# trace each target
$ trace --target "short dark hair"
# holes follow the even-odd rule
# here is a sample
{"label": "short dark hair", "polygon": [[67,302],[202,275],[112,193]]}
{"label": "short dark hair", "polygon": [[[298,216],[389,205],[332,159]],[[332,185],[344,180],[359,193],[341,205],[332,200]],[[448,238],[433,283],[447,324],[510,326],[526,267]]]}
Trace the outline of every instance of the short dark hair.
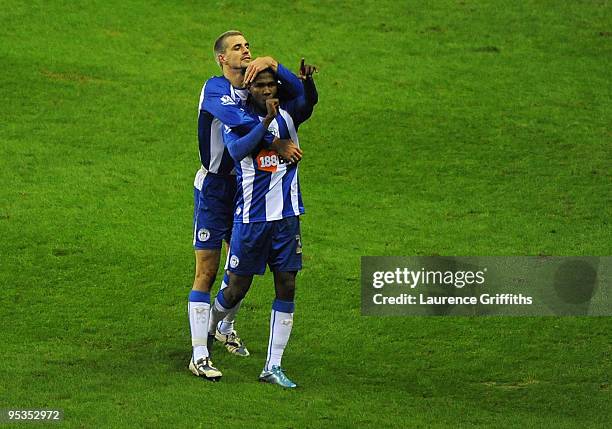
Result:
{"label": "short dark hair", "polygon": [[264,73],[268,73],[272,74],[273,77],[276,78],[276,74],[271,66],[267,68],[266,69],[259,71],[255,77],[256,79],[260,74]]}
{"label": "short dark hair", "polygon": [[219,61],[218,56],[221,54],[225,53],[226,47],[227,49],[226,43],[226,39],[232,36],[236,36],[240,35],[244,36],[242,32],[235,30],[230,30],[223,33],[217,38],[215,42],[213,51],[215,60],[220,67],[222,67]]}

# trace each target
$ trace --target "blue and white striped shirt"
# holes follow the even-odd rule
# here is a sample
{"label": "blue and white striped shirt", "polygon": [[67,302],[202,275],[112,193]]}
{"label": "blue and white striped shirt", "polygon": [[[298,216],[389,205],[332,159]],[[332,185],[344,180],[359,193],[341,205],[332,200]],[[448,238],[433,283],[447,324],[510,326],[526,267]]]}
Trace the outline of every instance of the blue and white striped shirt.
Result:
{"label": "blue and white striped shirt", "polygon": [[[284,162],[275,151],[267,149],[262,140],[266,131],[261,123],[245,136],[241,137],[233,128],[225,125],[223,137],[230,154],[234,158],[238,182],[237,199],[234,222],[241,223],[272,221],[303,214],[304,210],[298,175],[298,164]],[[299,147],[299,141],[297,132],[300,124],[310,117],[314,105],[317,101],[316,89],[311,84],[313,93],[308,97],[301,96],[291,101],[280,104],[279,113],[271,123],[267,131],[281,139],[290,139]],[[247,107],[248,114],[258,121],[264,120],[255,114]]]}
{"label": "blue and white striped shirt", "polygon": [[[208,172],[221,175],[234,174],[234,164],[223,143],[222,130],[222,123],[231,127],[242,137],[261,122],[244,111],[247,94],[246,89],[239,89],[232,86],[227,78],[220,75],[207,80],[202,87],[199,103],[198,129],[199,151],[201,164]],[[295,75],[281,64],[278,64],[277,75],[287,94],[288,98],[295,98],[303,95],[302,85]],[[268,143],[272,142],[273,136],[267,132],[264,138]]]}

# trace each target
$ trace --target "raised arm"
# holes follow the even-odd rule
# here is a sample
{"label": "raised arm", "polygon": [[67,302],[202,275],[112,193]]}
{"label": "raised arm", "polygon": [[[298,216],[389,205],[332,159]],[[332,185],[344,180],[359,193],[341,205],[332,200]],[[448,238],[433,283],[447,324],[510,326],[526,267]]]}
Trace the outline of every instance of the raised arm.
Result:
{"label": "raised arm", "polygon": [[247,86],[254,80],[258,73],[266,69],[271,68],[283,85],[282,87],[285,92],[286,100],[290,100],[302,96],[304,93],[303,87],[298,77],[288,69],[271,57],[259,57],[250,62],[245,72],[244,85]]}
{"label": "raised arm", "polygon": [[313,76],[314,73],[318,73],[318,69],[316,66],[312,65],[305,64],[304,60],[306,59],[302,58],[300,64],[299,79],[302,81],[304,89],[305,101],[308,105],[313,106],[317,104],[318,100],[318,94],[314,83]]}
{"label": "raised arm", "polygon": [[286,93],[287,99],[290,100],[304,95],[304,88],[300,81],[300,79],[288,69],[279,63],[278,66],[277,77],[283,85],[282,87]]}
{"label": "raised arm", "polygon": [[316,66],[310,65],[304,63],[304,58],[302,58],[300,64],[300,74],[299,78],[303,87],[303,95],[289,102],[284,106],[288,112],[290,112],[297,126],[298,125],[305,121],[311,116],[314,107],[318,102],[318,93],[314,82],[313,75],[314,73],[318,73],[318,69]]}

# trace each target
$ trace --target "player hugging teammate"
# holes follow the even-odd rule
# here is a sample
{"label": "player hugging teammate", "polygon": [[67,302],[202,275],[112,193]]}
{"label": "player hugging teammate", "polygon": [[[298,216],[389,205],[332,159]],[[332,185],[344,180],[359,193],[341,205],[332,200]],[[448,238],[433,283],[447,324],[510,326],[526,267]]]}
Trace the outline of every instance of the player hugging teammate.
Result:
{"label": "player hugging teammate", "polygon": [[[196,375],[212,381],[220,380],[222,373],[211,364],[210,351],[214,340],[222,342],[227,350],[239,356],[248,356],[248,351],[234,329],[234,318],[255,274],[263,275],[268,264],[274,276],[275,296],[272,306],[267,358],[259,380],[290,388],[297,387],[285,374],[281,366],[281,359],[292,329],[296,275],[303,265],[299,216],[304,213],[298,176],[298,163],[302,156],[297,133],[300,124],[309,119],[318,98],[312,75],[317,68],[301,62],[299,78],[271,57],[263,57],[251,60],[249,45],[241,32],[230,31],[220,35],[215,44],[215,57],[223,72],[223,76],[213,77],[205,83],[200,97],[199,140],[201,166],[194,183],[194,245],[196,256],[196,273],[193,287],[189,297],[189,313],[193,350],[189,368]],[[222,240],[230,241],[226,270],[220,291],[211,307],[210,293],[219,264]]]}

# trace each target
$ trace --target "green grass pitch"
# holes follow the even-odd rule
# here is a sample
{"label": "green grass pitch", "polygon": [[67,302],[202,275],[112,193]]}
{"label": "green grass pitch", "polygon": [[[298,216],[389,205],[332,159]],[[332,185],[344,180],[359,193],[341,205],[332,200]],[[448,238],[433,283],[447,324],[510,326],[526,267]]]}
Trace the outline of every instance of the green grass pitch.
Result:
{"label": "green grass pitch", "polygon": [[[611,255],[612,5],[608,0],[441,1],[234,1],[5,1],[0,10],[0,408],[64,409],[63,427],[273,427],[277,428],[396,427],[509,427],[604,428],[612,422],[611,318],[377,318],[360,316],[359,260],[362,255]],[[270,276],[257,279],[239,315],[238,328],[253,355],[245,360],[218,352],[215,362],[224,372],[222,383],[206,383],[189,374],[190,337],[186,309],[194,264],[191,244],[192,180],[198,166],[196,121],[199,92],[204,79],[220,73],[212,57],[212,43],[218,34],[233,27],[244,31],[256,56],[272,55],[295,71],[301,56],[318,66],[319,105],[300,135],[305,154],[300,170],[306,211],[302,226],[306,266],[298,278],[295,327],[282,364],[301,387],[293,392],[256,382],[266,354],[269,312],[273,291]]]}

